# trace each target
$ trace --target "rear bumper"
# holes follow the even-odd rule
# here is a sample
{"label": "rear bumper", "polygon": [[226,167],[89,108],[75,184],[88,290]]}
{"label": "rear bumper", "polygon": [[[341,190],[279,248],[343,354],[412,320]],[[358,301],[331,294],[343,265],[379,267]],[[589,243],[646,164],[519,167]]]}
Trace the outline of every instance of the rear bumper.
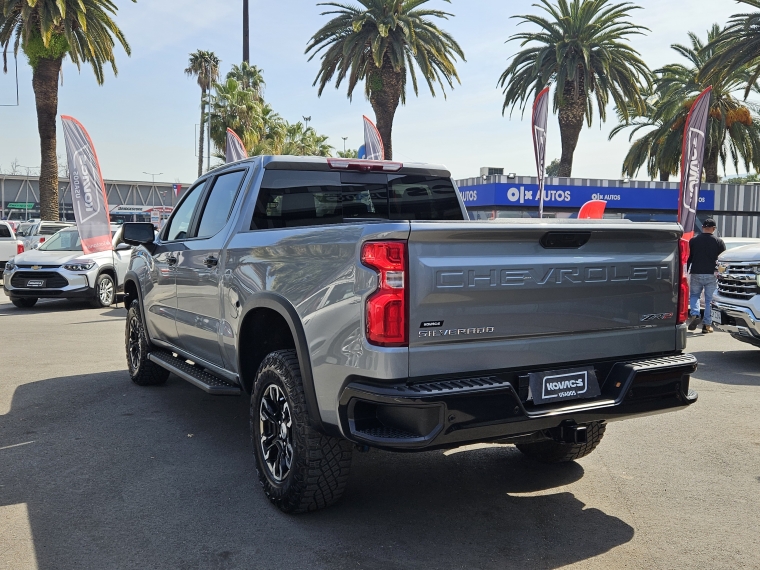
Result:
{"label": "rear bumper", "polygon": [[595,399],[570,401],[554,405],[536,406],[520,396],[520,386],[515,388],[516,382],[499,376],[450,378],[418,384],[403,384],[379,386],[360,382],[350,383],[344,390],[340,400],[339,415],[343,434],[356,443],[391,450],[417,450],[443,448],[484,441],[507,440],[565,426],[582,425],[598,421],[612,421],[676,410],[694,404],[698,394],[689,388],[690,375],[697,369],[697,359],[689,353],[671,356],[617,363],[606,368],[606,376],[598,375],[601,385],[601,395]]}

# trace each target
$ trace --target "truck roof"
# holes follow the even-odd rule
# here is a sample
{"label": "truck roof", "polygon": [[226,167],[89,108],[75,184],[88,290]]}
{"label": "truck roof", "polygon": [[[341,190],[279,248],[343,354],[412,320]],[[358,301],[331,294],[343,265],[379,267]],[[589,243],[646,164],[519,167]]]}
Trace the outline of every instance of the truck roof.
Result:
{"label": "truck roof", "polygon": [[[265,169],[270,170],[301,170],[324,171],[343,171],[330,166],[328,160],[335,162],[366,163],[370,161],[360,161],[356,159],[346,159],[319,157],[279,155],[275,156],[269,155],[264,155],[243,160],[233,164],[250,162],[260,159]],[[444,165],[411,162],[377,161],[371,161],[380,164],[400,164],[401,166],[397,171],[387,172],[393,174],[422,175],[452,177],[450,172]]]}

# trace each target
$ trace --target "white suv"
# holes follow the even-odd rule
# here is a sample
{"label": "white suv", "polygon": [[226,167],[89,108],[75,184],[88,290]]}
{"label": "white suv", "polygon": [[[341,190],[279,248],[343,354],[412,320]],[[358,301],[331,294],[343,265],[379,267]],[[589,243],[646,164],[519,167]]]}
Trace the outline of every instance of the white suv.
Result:
{"label": "white suv", "polygon": [[121,241],[122,230],[113,231],[113,250],[87,255],[83,253],[79,231],[74,227],[61,230],[48,239],[36,249],[19,254],[5,264],[3,289],[5,293],[18,308],[32,308],[39,298],[89,299],[95,307],[108,307],[116,301],[116,292],[123,288],[124,279],[133,248]]}

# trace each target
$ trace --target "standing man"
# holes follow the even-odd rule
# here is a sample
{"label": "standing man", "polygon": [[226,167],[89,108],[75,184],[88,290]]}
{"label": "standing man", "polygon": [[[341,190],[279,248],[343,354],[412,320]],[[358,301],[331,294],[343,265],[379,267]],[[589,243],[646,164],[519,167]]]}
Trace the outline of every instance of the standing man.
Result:
{"label": "standing man", "polygon": [[[713,296],[717,287],[717,280],[715,273],[718,256],[727,249],[723,240],[715,236],[716,224],[712,218],[707,218],[702,225],[702,233],[692,238],[689,243],[690,251],[687,265],[690,275],[690,310],[691,318],[687,330],[694,331],[701,322],[703,322],[702,333],[713,333],[711,312],[710,308]],[[700,316],[700,298],[704,290],[705,297],[705,307],[704,322]]]}

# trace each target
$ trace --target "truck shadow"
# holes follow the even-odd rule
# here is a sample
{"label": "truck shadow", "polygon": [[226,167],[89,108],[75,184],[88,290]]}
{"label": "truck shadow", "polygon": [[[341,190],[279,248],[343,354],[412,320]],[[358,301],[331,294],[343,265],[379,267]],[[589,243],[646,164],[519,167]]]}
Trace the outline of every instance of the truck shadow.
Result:
{"label": "truck shadow", "polygon": [[256,481],[248,433],[248,411],[245,399],[211,397],[173,376],[160,388],[134,387],[124,371],[57,378],[24,385],[15,390],[10,413],[0,416],[0,507],[26,502],[39,568],[268,568],[555,568],[597,556],[631,540],[635,530],[622,520],[583,504],[566,487],[584,476],[583,467],[574,463],[549,468],[523,458],[513,447],[495,447],[445,455],[441,452],[407,455],[376,452],[355,455],[352,476],[343,502],[328,510],[304,516],[285,516],[268,502]]}

